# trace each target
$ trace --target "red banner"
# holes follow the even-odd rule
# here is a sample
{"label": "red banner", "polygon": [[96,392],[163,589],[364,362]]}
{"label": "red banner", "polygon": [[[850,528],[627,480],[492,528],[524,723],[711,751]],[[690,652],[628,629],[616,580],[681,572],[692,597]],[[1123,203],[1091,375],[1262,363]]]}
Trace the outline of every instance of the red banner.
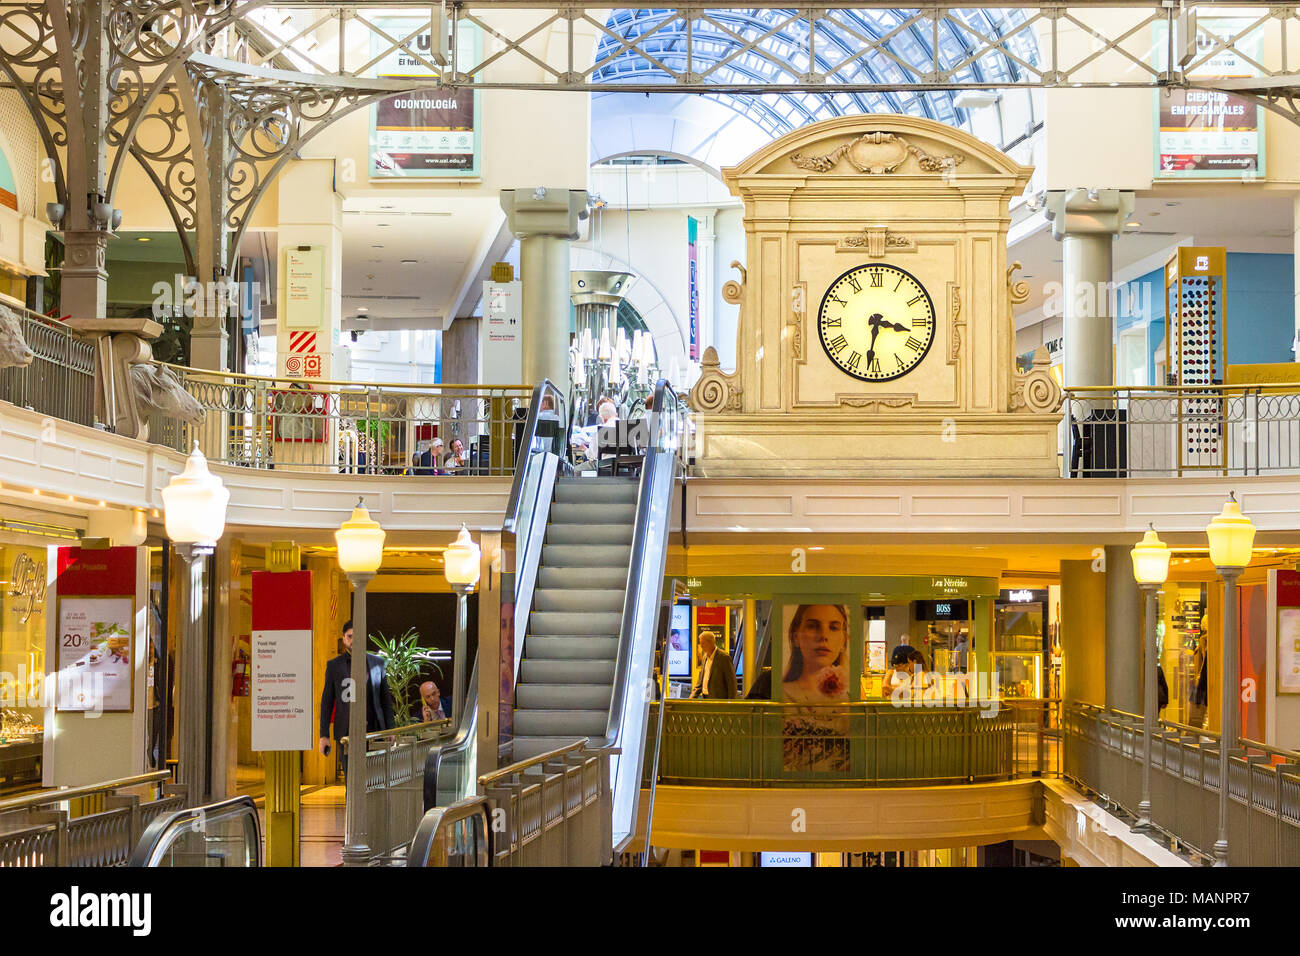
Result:
{"label": "red banner", "polygon": [[251,628],[255,631],[309,630],[312,626],[311,591],[311,571],[280,572],[252,571],[252,587]]}

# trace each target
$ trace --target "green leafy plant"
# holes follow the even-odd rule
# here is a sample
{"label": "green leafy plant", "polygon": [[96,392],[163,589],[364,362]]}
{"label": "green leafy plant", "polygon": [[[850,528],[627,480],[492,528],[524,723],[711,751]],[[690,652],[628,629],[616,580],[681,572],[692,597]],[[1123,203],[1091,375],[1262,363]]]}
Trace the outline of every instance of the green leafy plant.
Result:
{"label": "green leafy plant", "polygon": [[376,653],[386,661],[386,679],[394,700],[394,716],[398,727],[417,723],[413,711],[417,702],[411,692],[412,684],[421,674],[426,666],[432,668],[441,677],[443,672],[433,658],[433,651],[419,646],[419,632],[412,626],[399,637],[390,638],[381,633],[372,634],[368,637]]}
{"label": "green leafy plant", "polygon": [[360,434],[367,435],[374,439],[377,445],[382,446],[386,445],[391,431],[391,427],[389,422],[372,419],[359,419],[356,423],[357,429]]}

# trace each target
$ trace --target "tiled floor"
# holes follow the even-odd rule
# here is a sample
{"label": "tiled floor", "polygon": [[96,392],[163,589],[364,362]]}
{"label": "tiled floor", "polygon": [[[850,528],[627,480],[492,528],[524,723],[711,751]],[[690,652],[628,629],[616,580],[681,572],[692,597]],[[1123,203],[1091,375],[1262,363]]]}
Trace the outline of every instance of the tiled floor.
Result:
{"label": "tiled floor", "polygon": [[302,805],[301,818],[300,853],[302,866],[341,866],[341,848],[344,840],[345,802],[345,789],[341,784],[322,787],[304,788],[301,798]]}

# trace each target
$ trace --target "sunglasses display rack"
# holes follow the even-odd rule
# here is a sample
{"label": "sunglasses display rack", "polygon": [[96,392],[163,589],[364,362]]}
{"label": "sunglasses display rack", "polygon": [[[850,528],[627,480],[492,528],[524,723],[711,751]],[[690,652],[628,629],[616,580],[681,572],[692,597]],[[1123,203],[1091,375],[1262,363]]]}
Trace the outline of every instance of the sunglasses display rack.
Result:
{"label": "sunglasses display rack", "polygon": [[1221,395],[1208,387],[1223,384],[1225,367],[1226,249],[1217,247],[1181,247],[1167,263],[1165,274],[1169,384],[1184,388],[1177,403],[1180,469],[1222,470],[1227,462],[1225,407]]}

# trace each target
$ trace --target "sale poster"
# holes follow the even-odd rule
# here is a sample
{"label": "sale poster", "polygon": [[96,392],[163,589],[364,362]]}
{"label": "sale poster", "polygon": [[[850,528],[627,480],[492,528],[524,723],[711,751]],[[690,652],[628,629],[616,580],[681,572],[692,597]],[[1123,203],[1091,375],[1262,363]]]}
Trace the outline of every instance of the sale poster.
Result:
{"label": "sale poster", "polygon": [[133,674],[133,637],[134,601],[132,597],[82,597],[60,596],[58,602],[57,707],[58,711],[119,712],[132,710]]}

